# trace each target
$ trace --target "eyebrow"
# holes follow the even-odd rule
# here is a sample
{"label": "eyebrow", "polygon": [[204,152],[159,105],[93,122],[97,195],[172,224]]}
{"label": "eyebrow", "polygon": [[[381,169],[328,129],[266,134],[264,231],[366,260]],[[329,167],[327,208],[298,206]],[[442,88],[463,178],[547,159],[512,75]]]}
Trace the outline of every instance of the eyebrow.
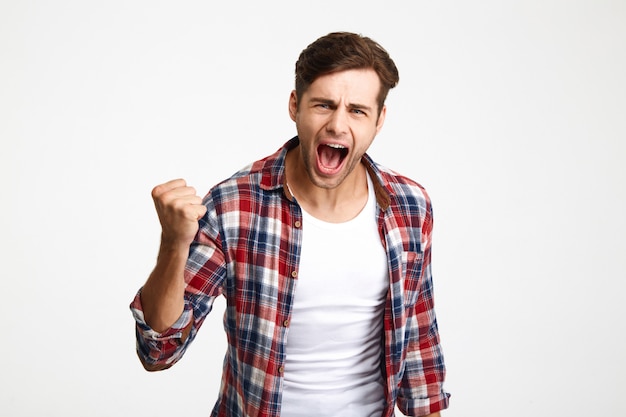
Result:
{"label": "eyebrow", "polygon": [[[329,105],[333,107],[337,107],[337,103],[333,100],[320,97],[312,97],[309,101],[316,103],[321,103]],[[370,111],[372,110],[372,107],[363,104],[355,103],[348,103],[348,107],[361,110]]]}

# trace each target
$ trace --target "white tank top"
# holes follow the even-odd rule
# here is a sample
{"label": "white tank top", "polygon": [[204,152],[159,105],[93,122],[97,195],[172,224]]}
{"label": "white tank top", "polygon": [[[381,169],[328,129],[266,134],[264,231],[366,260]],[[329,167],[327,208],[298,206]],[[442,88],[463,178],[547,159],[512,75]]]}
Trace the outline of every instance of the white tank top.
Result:
{"label": "white tank top", "polygon": [[384,383],[381,372],[381,351],[384,301],[389,287],[386,255],[377,230],[375,197],[371,181],[368,176],[368,202],[356,218],[344,223],[326,223],[303,211],[303,241],[292,315],[287,337],[281,417],[357,417],[380,416],[384,407]]}

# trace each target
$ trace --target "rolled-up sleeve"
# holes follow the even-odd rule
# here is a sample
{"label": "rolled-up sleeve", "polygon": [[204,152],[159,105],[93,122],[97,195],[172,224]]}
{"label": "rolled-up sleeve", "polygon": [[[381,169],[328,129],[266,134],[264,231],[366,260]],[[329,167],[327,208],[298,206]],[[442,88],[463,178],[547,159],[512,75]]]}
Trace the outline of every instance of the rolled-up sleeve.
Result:
{"label": "rolled-up sleeve", "polygon": [[[450,394],[445,391],[443,387],[446,371],[444,360],[433,312],[431,311],[417,314],[411,318],[409,326],[411,334],[405,362],[405,370],[399,388],[397,400],[397,405],[400,411],[408,416],[424,416],[448,408]],[[419,332],[420,317],[430,321],[426,331]]]}
{"label": "rolled-up sleeve", "polygon": [[427,244],[424,254],[423,267],[424,272],[416,303],[412,307],[413,311],[408,315],[407,328],[408,346],[406,356],[404,373],[399,389],[397,401],[398,408],[407,416],[423,416],[440,411],[448,407],[450,394],[444,391],[443,387],[446,371],[440,340],[434,306],[431,270],[430,265],[430,244]]}
{"label": "rolled-up sleeve", "polygon": [[181,315],[177,320],[170,328],[163,332],[158,332],[153,329],[146,323],[141,302],[141,288],[137,293],[130,306],[131,311],[136,323],[137,353],[141,362],[146,369],[151,371],[155,371],[169,368],[181,358],[190,342],[189,333],[193,324],[193,310],[188,300],[185,300],[184,309]]}

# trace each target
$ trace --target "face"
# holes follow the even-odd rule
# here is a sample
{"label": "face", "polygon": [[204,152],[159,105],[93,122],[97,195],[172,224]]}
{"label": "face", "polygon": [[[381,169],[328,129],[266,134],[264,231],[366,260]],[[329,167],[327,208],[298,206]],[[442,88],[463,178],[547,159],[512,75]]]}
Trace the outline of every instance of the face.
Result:
{"label": "face", "polygon": [[295,91],[291,93],[289,106],[290,116],[295,122],[300,141],[300,159],[309,179],[315,186],[328,189],[337,188],[353,175],[363,155],[367,150],[382,127],[386,112],[385,106],[378,115],[377,97],[380,89],[380,80],[373,69],[360,69],[343,71],[322,76],[315,80],[304,93],[298,104]]}

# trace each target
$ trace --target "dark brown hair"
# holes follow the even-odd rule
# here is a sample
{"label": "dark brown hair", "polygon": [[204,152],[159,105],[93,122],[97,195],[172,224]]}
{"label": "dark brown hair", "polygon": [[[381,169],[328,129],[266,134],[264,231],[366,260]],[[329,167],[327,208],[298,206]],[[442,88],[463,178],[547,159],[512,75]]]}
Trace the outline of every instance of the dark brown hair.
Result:
{"label": "dark brown hair", "polygon": [[397,85],[400,78],[395,64],[383,47],[371,39],[358,34],[347,32],[334,32],[319,38],[302,51],[295,65],[295,85],[296,95],[299,101],[306,90],[318,77],[340,71],[355,69],[373,69],[377,74],[381,82],[381,87],[377,98],[379,114],[382,109],[389,90]]}

